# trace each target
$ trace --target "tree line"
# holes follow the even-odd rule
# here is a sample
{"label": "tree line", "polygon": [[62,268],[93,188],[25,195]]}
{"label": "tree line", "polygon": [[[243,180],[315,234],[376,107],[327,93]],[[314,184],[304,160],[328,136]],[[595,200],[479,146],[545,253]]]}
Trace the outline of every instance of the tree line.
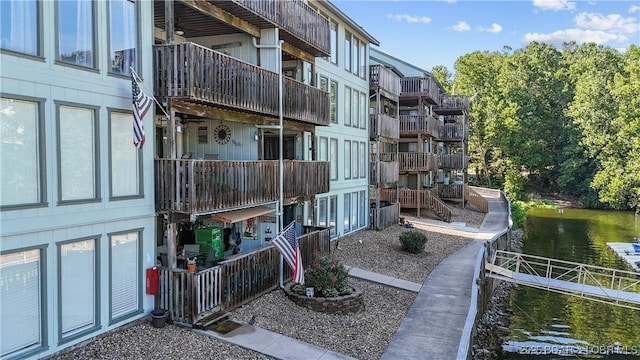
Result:
{"label": "tree line", "polygon": [[588,43],[583,44],[567,43],[561,49],[542,43],[532,42],[524,48],[514,51],[508,47],[496,52],[473,52],[458,58],[455,64],[455,77],[443,66],[434,67],[433,74],[449,93],[466,94],[471,100],[469,134],[470,182],[482,186],[504,189],[512,200],[525,200],[529,186],[575,197],[587,208],[637,209],[640,204],[640,48],[634,45],[622,52],[610,47]]}

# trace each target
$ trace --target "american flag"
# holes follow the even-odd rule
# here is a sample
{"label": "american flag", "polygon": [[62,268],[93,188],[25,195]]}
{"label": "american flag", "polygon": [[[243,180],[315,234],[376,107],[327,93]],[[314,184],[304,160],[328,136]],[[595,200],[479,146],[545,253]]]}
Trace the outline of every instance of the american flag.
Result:
{"label": "american flag", "polygon": [[272,242],[281,254],[293,272],[293,282],[295,283],[304,284],[304,273],[301,254],[296,236],[294,224],[296,223],[293,222],[285,228]]}
{"label": "american flag", "polygon": [[140,88],[139,84],[141,81],[135,72],[132,72],[132,89],[133,111],[134,116],[133,131],[133,143],[136,148],[142,148],[145,141],[145,136],[143,126],[143,119],[153,102],[153,99],[144,93]]}

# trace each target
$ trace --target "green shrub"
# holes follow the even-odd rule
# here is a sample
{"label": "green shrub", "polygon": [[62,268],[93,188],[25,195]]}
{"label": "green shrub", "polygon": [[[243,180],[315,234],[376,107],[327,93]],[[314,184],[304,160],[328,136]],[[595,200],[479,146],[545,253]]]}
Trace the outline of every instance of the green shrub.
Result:
{"label": "green shrub", "polygon": [[417,254],[423,251],[425,247],[427,240],[427,236],[423,233],[417,230],[409,230],[403,232],[400,236],[400,240],[402,244],[402,249],[411,253]]}
{"label": "green shrub", "polygon": [[303,285],[297,284],[292,287],[292,291],[305,296],[307,287],[314,287],[314,297],[334,297],[351,294],[353,291],[352,287],[348,284],[348,270],[336,260],[325,257],[319,258],[317,250],[313,250],[313,262],[304,270],[305,284]]}

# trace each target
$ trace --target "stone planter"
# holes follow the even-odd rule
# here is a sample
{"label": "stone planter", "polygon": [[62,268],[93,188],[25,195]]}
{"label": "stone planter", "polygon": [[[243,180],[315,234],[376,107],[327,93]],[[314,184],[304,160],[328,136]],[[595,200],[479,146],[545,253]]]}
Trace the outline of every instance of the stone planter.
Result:
{"label": "stone planter", "polygon": [[300,306],[314,311],[332,314],[349,314],[364,311],[364,299],[362,290],[350,284],[354,291],[351,294],[337,297],[309,297],[295,293],[290,289],[295,283],[289,283],[284,286],[284,291],[288,298]]}

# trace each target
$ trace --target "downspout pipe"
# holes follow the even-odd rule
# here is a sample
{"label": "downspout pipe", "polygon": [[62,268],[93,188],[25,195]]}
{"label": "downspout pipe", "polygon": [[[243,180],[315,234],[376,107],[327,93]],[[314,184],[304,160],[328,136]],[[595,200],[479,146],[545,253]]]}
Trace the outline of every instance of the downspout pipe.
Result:
{"label": "downspout pipe", "polygon": [[[279,132],[279,191],[278,212],[277,216],[278,222],[278,233],[280,234],[283,229],[283,157],[283,85],[282,62],[282,44],[285,42],[279,38],[279,28],[275,28],[275,36],[277,41],[277,45],[257,44],[256,37],[252,37],[253,46],[259,49],[264,48],[277,49],[278,51],[277,57],[278,83],[278,102],[279,124],[278,128]],[[284,288],[283,269],[283,258],[280,254],[279,269],[279,284],[280,288]]]}

